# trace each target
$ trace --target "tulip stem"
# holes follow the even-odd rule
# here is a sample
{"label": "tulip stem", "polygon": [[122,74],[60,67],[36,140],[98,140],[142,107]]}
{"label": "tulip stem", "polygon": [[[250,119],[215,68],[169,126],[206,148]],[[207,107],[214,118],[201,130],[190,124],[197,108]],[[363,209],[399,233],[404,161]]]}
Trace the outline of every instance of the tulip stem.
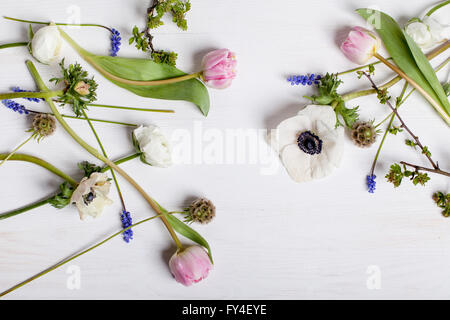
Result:
{"label": "tulip stem", "polygon": [[[82,112],[84,117],[87,121],[99,145],[104,156],[108,157],[101,141],[92,123],[86,113],[84,109],[82,109]],[[122,205],[123,211],[127,211],[126,208],[124,200],[118,181],[115,173],[113,169],[110,169],[119,197]]]}
{"label": "tulip stem", "polygon": [[64,94],[64,91],[60,90],[56,91],[40,92],[16,92],[6,93],[0,94],[0,100],[10,99],[25,98],[37,98],[41,99],[50,98],[62,95]]}
{"label": "tulip stem", "polygon": [[17,43],[12,43],[0,45],[0,49],[11,48],[13,47],[26,46],[28,45],[28,42],[15,42]]}
{"label": "tulip stem", "polygon": [[436,100],[431,97],[428,92],[423,89],[420,85],[411,78],[404,73],[401,69],[396,66],[392,64],[379,54],[375,52],[374,56],[384,63],[388,67],[395,72],[409,83],[413,87],[425,97],[446,122],[450,126],[450,117]]}
{"label": "tulip stem", "polygon": [[[179,249],[182,249],[183,247],[174,230],[164,215],[161,216],[162,212],[159,206],[145,191],[142,187],[123,170],[106,157],[101,154],[94,148],[87,143],[80,137],[75,132],[65,121],[50,98],[45,99],[58,121],[70,136],[87,151],[95,157],[111,167],[133,186],[144,198],[153,209],[157,213],[168,230],[175,243]],[[32,61],[28,60],[26,63],[30,71],[40,90],[44,92],[49,91],[37,71]]]}
{"label": "tulip stem", "polygon": [[[377,92],[373,89],[367,89],[369,90],[365,90],[353,92],[343,95],[342,94],[342,98],[344,101],[348,101],[356,98],[374,94]],[[450,41],[448,40],[443,44],[430,52],[425,56],[430,60],[431,60],[447,50],[450,46]],[[402,80],[402,77],[398,76],[397,76],[378,88],[381,90],[384,90],[389,88],[396,84],[397,83]]]}
{"label": "tulip stem", "polygon": [[23,286],[43,276],[77,258],[84,254],[89,252],[102,245],[112,239],[128,230],[137,226],[145,222],[150,221],[156,218],[163,218],[164,216],[163,214],[159,214],[154,216],[140,221],[132,225],[117,232],[96,244],[87,249],[64,260],[41,272],[22,282],[14,286],[7,290],[0,293],[0,298]]}
{"label": "tulip stem", "polygon": [[122,78],[112,74],[103,68],[95,62],[92,58],[92,54],[88,52],[84,49],[79,46],[69,35],[60,28],[58,28],[63,38],[92,66],[105,77],[110,80],[129,85],[144,86],[150,86],[163,85],[175,83],[184,81],[196,78],[201,77],[203,72],[198,72],[177,77],[167,79],[146,81],[132,80]]}

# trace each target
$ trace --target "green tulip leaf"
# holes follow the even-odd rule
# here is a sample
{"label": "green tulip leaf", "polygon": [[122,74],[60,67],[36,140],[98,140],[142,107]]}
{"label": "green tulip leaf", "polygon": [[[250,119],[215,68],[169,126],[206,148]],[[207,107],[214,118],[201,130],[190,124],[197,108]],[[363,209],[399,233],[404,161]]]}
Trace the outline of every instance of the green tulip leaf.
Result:
{"label": "green tulip leaf", "polygon": [[[166,64],[156,63],[148,59],[127,58],[90,55],[91,62],[115,76],[129,80],[146,81],[159,80],[182,76],[187,74],[172,66]],[[191,102],[198,106],[203,115],[207,116],[210,108],[210,102],[208,90],[202,82],[196,79],[192,79],[180,82],[169,84],[153,86],[143,86],[126,84],[115,81],[111,79],[107,79],[115,84],[140,96],[158,99],[173,100],[182,100]]]}
{"label": "green tulip leaf", "polygon": [[190,227],[185,223],[184,223],[166,210],[158,204],[161,210],[168,221],[175,231],[181,235],[204,247],[208,252],[211,263],[215,263],[213,261],[211,249],[207,241],[196,231]]}
{"label": "green tulip leaf", "polygon": [[450,104],[444,89],[441,84],[437,77],[435,72],[429,61],[425,55],[415,42],[409,35],[404,32],[405,37],[408,45],[417,65],[427,80],[434,90],[445,109],[450,116]]}
{"label": "green tulip leaf", "polygon": [[[377,31],[385,46],[397,66],[407,75],[420,85],[443,109],[437,112],[444,113],[450,114],[450,107],[447,99],[445,102],[440,99],[441,93],[435,92],[436,82],[432,86],[429,81],[434,81],[429,69],[425,67],[423,61],[419,62],[422,68],[419,67],[415,59],[423,60],[417,52],[413,53],[403,32],[399,25],[393,18],[386,14],[376,10],[364,8],[355,11],[371,24]],[[417,46],[413,48],[419,50]],[[434,72],[430,66],[432,74]],[[428,75],[424,75],[424,70]]]}

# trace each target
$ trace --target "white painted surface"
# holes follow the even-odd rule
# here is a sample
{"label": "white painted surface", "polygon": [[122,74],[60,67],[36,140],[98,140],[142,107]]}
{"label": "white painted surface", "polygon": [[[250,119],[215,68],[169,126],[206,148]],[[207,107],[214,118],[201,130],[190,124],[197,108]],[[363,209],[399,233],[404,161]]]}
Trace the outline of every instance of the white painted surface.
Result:
{"label": "white painted surface", "polygon": [[[378,187],[375,195],[368,194],[365,187],[365,176],[370,168],[376,146],[368,150],[358,149],[347,140],[342,167],[327,179],[307,184],[294,184],[281,166],[271,175],[260,174],[264,164],[180,164],[169,169],[146,167],[137,160],[122,166],[153,196],[167,208],[175,210],[187,205],[193,197],[204,196],[213,200],[218,209],[216,221],[208,226],[194,226],[210,241],[215,258],[215,269],[207,280],[188,289],[172,280],[166,262],[173,252],[167,232],[158,220],[135,228],[135,240],[129,245],[118,238],[69,264],[81,272],[81,289],[69,290],[66,284],[70,276],[67,265],[9,295],[9,299],[186,299],[234,299],[356,298],[371,299],[396,298],[450,298],[450,220],[443,219],[430,198],[435,190],[449,190],[448,179],[433,176],[431,185],[424,188],[405,183],[397,191],[382,178],[393,161],[406,160],[426,164],[422,157],[402,144],[405,136],[388,138],[377,169]],[[228,47],[236,51],[239,61],[239,75],[231,88],[223,91],[211,91],[212,109],[207,120],[191,104],[140,98],[112,85],[95,72],[68,47],[64,49],[67,62],[79,62],[95,75],[100,84],[98,102],[122,105],[176,108],[176,115],[165,115],[93,110],[90,116],[158,124],[169,134],[181,128],[194,132],[199,123],[206,129],[258,129],[273,128],[282,120],[295,114],[307,102],[301,96],[312,93],[311,89],[289,86],[285,79],[287,75],[311,72],[337,72],[354,66],[341,55],[336,43],[336,35],[346,27],[364,22],[352,11],[359,7],[375,5],[402,21],[421,12],[426,6],[422,0],[400,1],[292,1],[220,1],[194,0],[189,18],[189,32],[180,32],[170,23],[156,31],[156,47],[175,49],[180,55],[178,66],[185,71],[197,71],[203,53],[214,48]],[[73,207],[58,211],[47,206],[0,223],[0,292],[120,229],[118,200],[113,191],[116,202],[100,219],[82,222]],[[30,164],[10,162],[0,168],[2,212],[37,200],[54,192],[61,180]],[[143,56],[126,44],[133,24],[143,25],[147,1],[80,1],[76,2],[81,10],[81,22],[101,23],[120,29],[124,40],[120,56]],[[420,96],[414,95],[403,108],[404,118],[445,168],[449,169],[448,128]],[[93,159],[60,129],[56,135],[40,144],[30,143],[22,151],[47,159],[63,170],[79,178],[75,162]],[[30,19],[66,21],[72,1],[5,1],[0,2],[0,14]],[[0,51],[0,91],[4,92],[14,85],[32,89],[34,85],[24,63],[29,57],[24,47]],[[24,139],[27,123],[23,118],[2,108],[0,120],[0,151],[9,151]],[[96,125],[111,159],[133,152],[128,129],[118,126]],[[106,53],[109,48],[108,34],[100,29],[67,30],[83,46],[96,53]],[[137,194],[125,181],[120,180],[126,200],[136,222],[153,213]],[[0,20],[0,43],[25,40],[27,25]],[[379,120],[388,113],[387,107],[380,106],[373,96],[351,103],[360,105],[363,119],[375,117]],[[94,146],[95,141],[85,123],[75,120],[69,123]],[[366,283],[373,279],[366,271],[381,272],[381,290],[369,290]],[[348,75],[344,89],[365,88],[368,83]],[[58,68],[39,65],[39,69],[45,79],[57,75]],[[377,80],[385,80],[391,76],[380,67]],[[440,74],[447,78],[448,69]]]}

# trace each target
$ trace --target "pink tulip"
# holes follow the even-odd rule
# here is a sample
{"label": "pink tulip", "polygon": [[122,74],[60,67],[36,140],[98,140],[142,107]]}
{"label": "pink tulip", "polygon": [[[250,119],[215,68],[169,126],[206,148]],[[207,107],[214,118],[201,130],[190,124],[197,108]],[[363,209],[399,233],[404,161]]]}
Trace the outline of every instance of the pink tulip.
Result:
{"label": "pink tulip", "polygon": [[373,57],[374,55],[379,49],[381,45],[381,40],[372,32],[368,30],[361,27],[353,27],[349,33],[347,37],[340,47],[345,56],[350,60],[355,63],[362,65],[367,63],[369,59]]}
{"label": "pink tulip", "polygon": [[218,89],[221,89],[229,87],[236,76],[236,70],[235,70],[237,63],[235,54],[227,49],[218,49],[220,50],[215,50],[205,55],[202,62],[203,73],[202,74],[202,78],[207,86]]}
{"label": "pink tulip", "polygon": [[171,258],[169,262],[169,267],[176,281],[186,286],[189,286],[200,281],[208,276],[209,271],[211,270],[213,266],[207,253],[201,246],[191,246],[180,252],[177,251]]}

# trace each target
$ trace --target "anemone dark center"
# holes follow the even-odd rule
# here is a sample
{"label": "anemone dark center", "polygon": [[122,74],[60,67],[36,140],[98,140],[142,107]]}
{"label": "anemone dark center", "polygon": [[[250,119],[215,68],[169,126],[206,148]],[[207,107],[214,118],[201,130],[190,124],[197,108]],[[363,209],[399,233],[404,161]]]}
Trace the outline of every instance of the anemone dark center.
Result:
{"label": "anemone dark center", "polygon": [[87,205],[88,205],[94,200],[96,196],[95,197],[95,192],[92,191],[87,194],[83,196],[84,203]]}
{"label": "anemone dark center", "polygon": [[316,135],[309,131],[304,131],[306,132],[301,133],[298,138],[297,143],[300,149],[304,152],[311,155],[320,154],[322,150],[322,140]]}

